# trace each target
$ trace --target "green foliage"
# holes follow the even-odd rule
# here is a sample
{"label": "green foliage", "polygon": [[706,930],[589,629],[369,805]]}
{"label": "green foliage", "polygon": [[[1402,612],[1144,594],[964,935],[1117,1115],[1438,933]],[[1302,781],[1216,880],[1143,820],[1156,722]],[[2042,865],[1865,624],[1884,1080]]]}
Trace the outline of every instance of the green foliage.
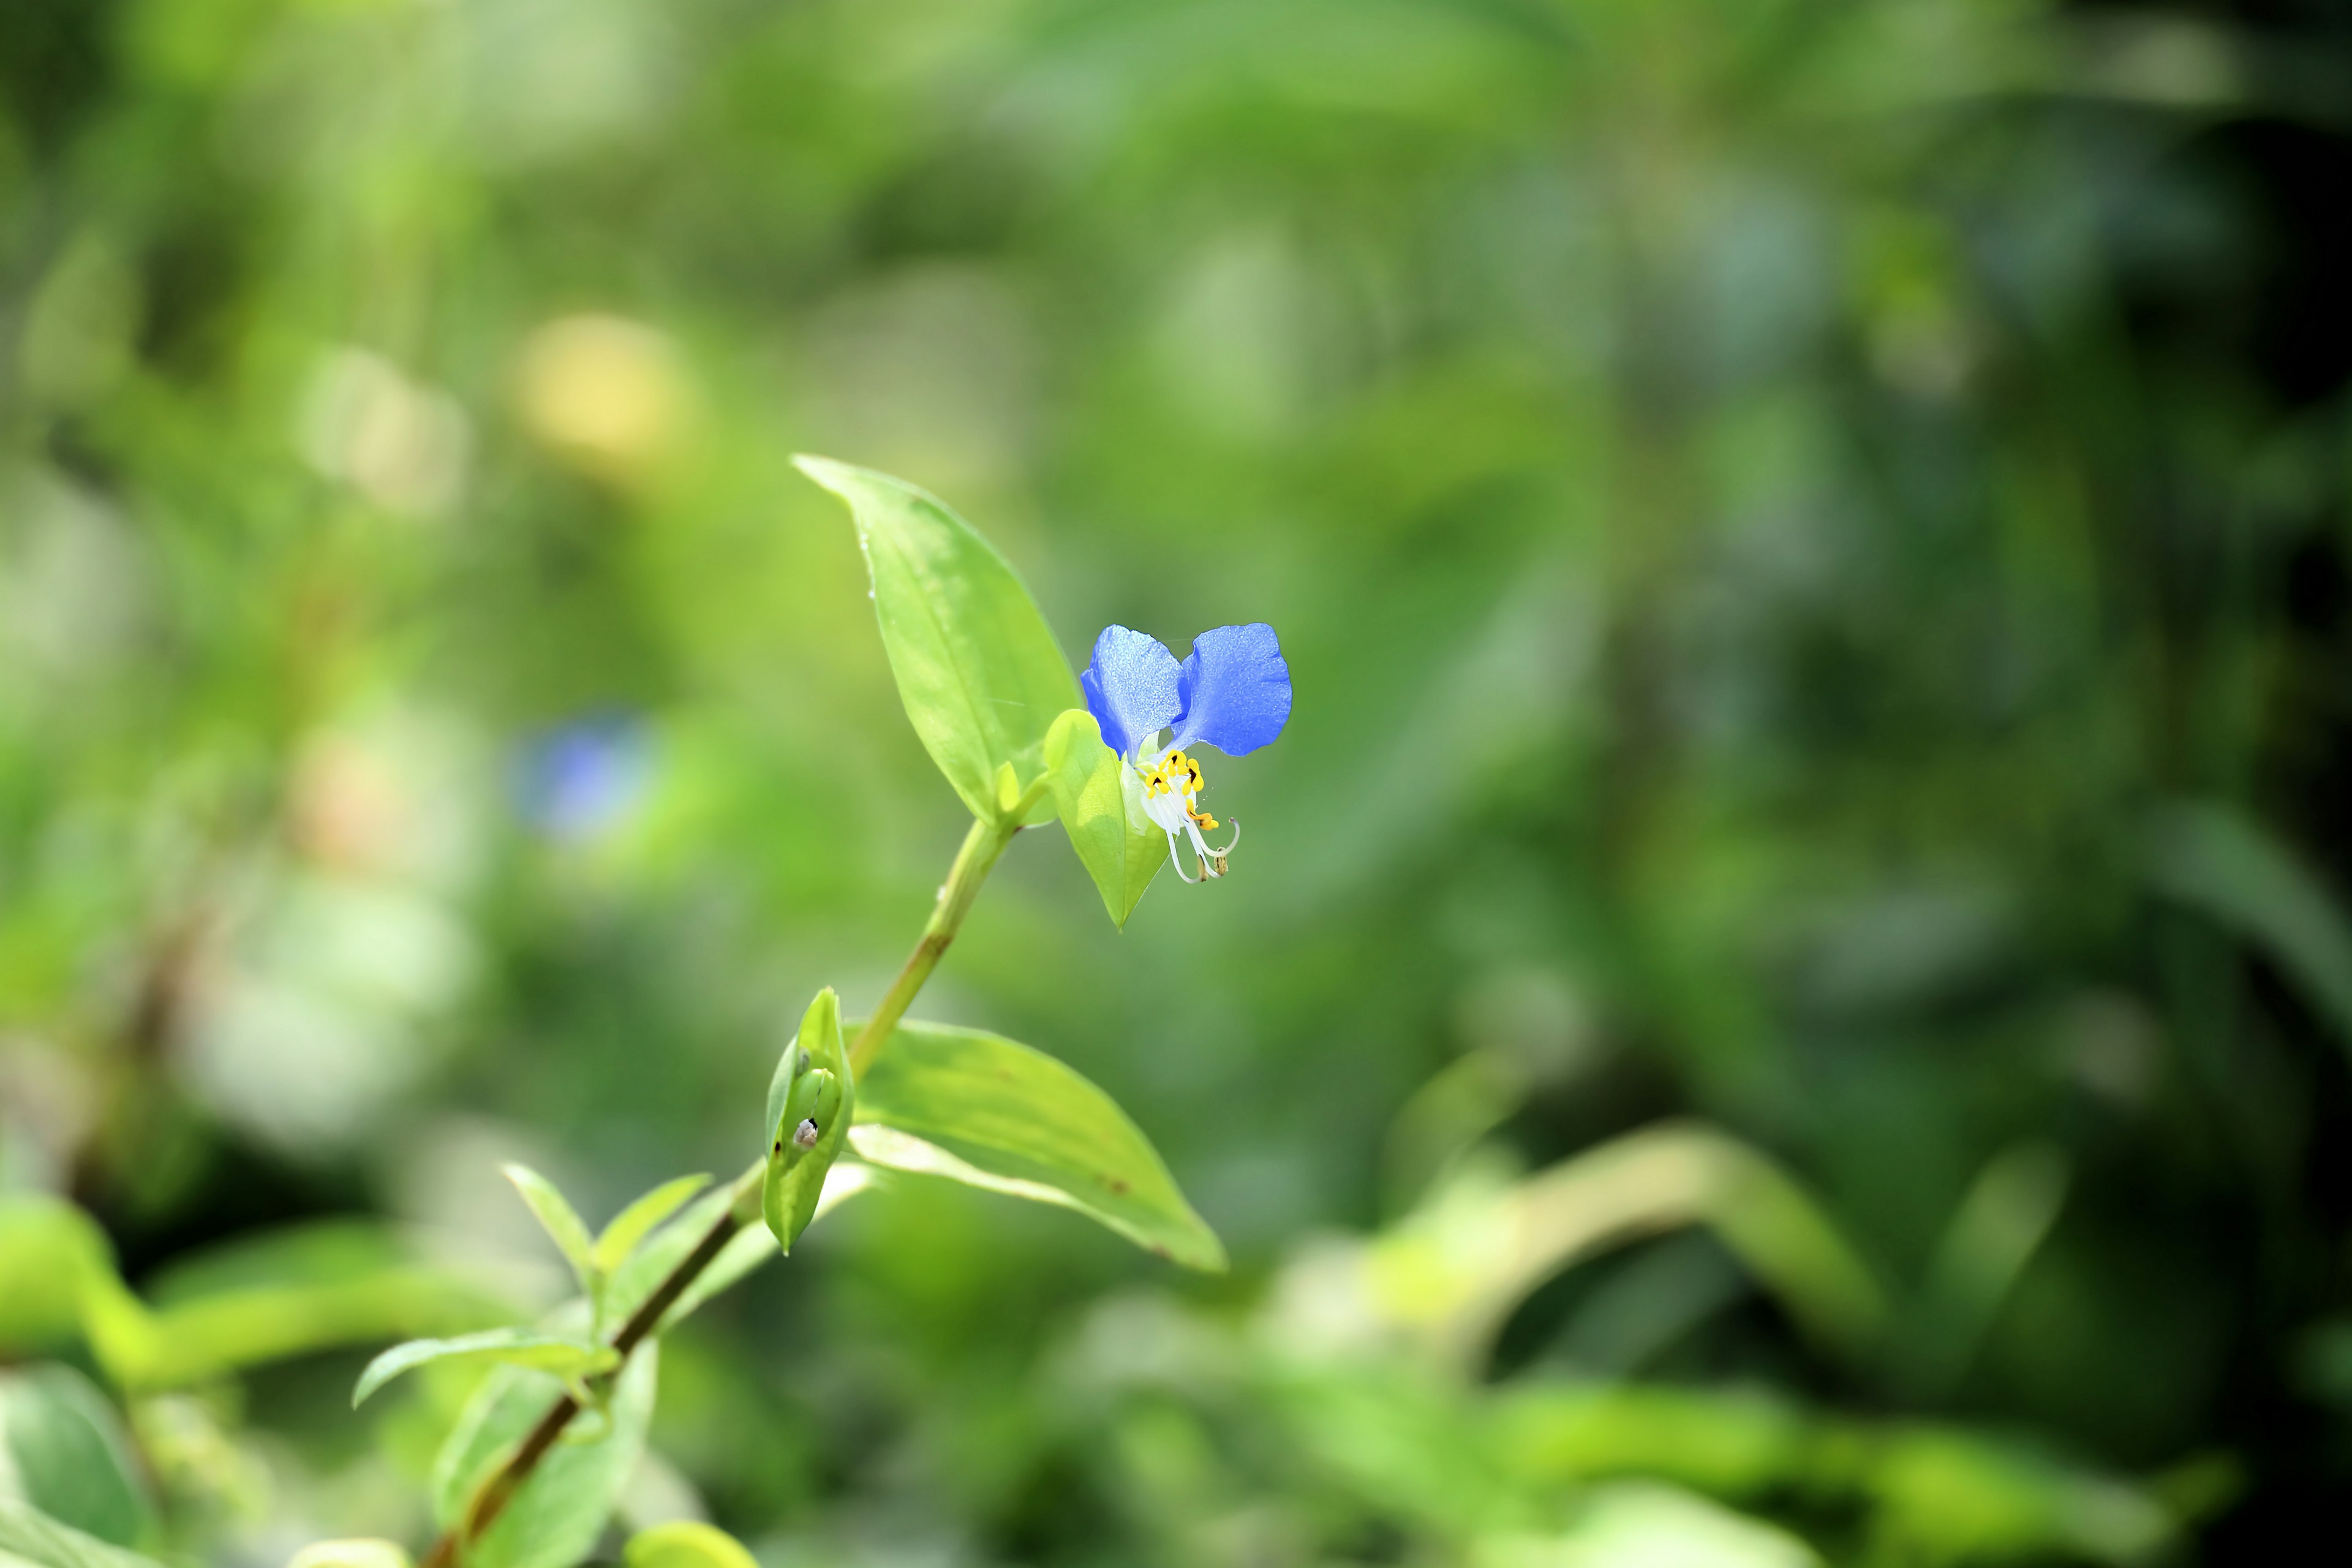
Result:
{"label": "green foliage", "polygon": [[738,1541],[707,1523],[688,1521],[657,1525],[631,1536],[624,1552],[625,1568],[756,1568],[756,1560]]}
{"label": "green foliage", "polygon": [[381,1353],[363,1370],[353,1389],[351,1400],[354,1409],[390,1380],[420,1366],[442,1362],[477,1362],[528,1367],[549,1373],[576,1390],[583,1378],[606,1372],[618,1364],[618,1356],[607,1347],[572,1336],[541,1332],[518,1328],[504,1328],[455,1338],[410,1341]]}
{"label": "green foliage", "polygon": [[2315,1011],[2327,1020],[2340,1047],[2352,1057],[2352,922],[2341,902],[2295,852],[2237,812],[2208,804],[2175,806],[2156,816],[2152,838],[2152,869],[2159,886],[2245,936],[2299,985]]}
{"label": "green foliage", "polygon": [[709,1175],[698,1174],[675,1179],[658,1185],[627,1205],[598,1234],[590,1260],[598,1278],[607,1276],[628,1258],[646,1236],[709,1183]]}
{"label": "green foliage", "polygon": [[1022,805],[1045,771],[1043,746],[1050,724],[1078,700],[1077,688],[1066,660],[1024,584],[991,544],[940,501],[904,481],[827,459],[796,458],[803,472],[849,503],[866,562],[885,646],[908,717],[937,765],[976,817],[1048,821],[1051,807]]}
{"label": "green foliage", "polygon": [[891,1047],[860,1089],[852,1142],[862,1159],[891,1169],[937,1176],[1078,1210],[1146,1248],[1191,1268],[1218,1271],[1227,1265],[1224,1251],[1214,1234],[1187,1203],[1149,1141],[1108,1096],[1054,1058],[988,1032],[902,1021]]}
{"label": "green foliage", "polygon": [[[0,26],[0,1362],[85,1364],[121,1408],[170,1562],[272,1563],[307,1532],[387,1530],[485,1369],[435,1363],[352,1416],[345,1379],[386,1344],[543,1321],[544,1251],[495,1173],[522,1156],[600,1219],[677,1170],[739,1170],[762,1052],[821,984],[879,996],[963,825],[1045,783],[1080,856],[1016,835],[919,1010],[1042,1045],[1138,1115],[1236,1268],[1187,1279],[1053,1214],[841,1157],[821,1185],[815,1246],[747,1223],[667,1316],[662,1413],[630,1508],[708,1514],[775,1561],[1517,1563],[1790,1551],[1868,1568],[2200,1560],[2324,1536],[2352,1479],[2352,1336],[2340,1173],[2352,1037],[2352,342],[2341,316],[2342,37],[2327,9],[1911,0],[1336,0],[735,5],[51,0]],[[1209,772],[1215,810],[1250,824],[1234,877],[1137,901],[1161,858],[1075,717],[1066,660],[1106,622],[1171,629],[1262,619],[1280,627],[1300,703],[1278,751]],[[610,1329],[713,1229],[749,1218],[722,1183],[593,1262]],[[953,497],[1037,590],[1050,626],[946,510],[847,470],[857,531],[789,462],[829,450]],[[898,1148],[977,1181],[1067,1189],[908,1130]],[[1556,1464],[1511,1446],[1518,1397],[1546,1407]]]}
{"label": "green foliage", "polygon": [[[566,1568],[584,1555],[604,1526],[642,1454],[655,1401],[659,1363],[658,1344],[649,1341],[632,1353],[600,1407],[578,1414],[530,1479],[519,1489],[496,1523],[468,1548],[466,1560],[478,1568]],[[509,1364],[494,1368],[467,1405],[434,1463],[433,1488],[436,1513],[445,1526],[456,1521],[488,1476],[539,1420],[563,1385],[548,1373]]]}
{"label": "green foliage", "polygon": [[51,1518],[24,1501],[0,1496],[0,1564],[9,1568],[159,1568],[153,1560],[122,1549]]}
{"label": "green foliage", "polygon": [[514,1187],[572,1269],[583,1290],[593,1293],[597,1279],[593,1244],[587,1227],[567,1199],[546,1179],[522,1164],[509,1163],[500,1167],[503,1174]]}
{"label": "green foliage", "polygon": [[152,1307],[123,1283],[102,1233],[79,1210],[53,1199],[13,1194],[0,1197],[0,1270],[25,1286],[0,1312],[0,1346],[28,1349],[50,1345],[78,1331],[110,1379],[128,1388],[153,1389],[188,1386],[232,1371],[330,1348],[406,1334],[463,1331],[512,1316],[511,1303],[460,1271],[424,1261],[404,1243],[377,1225],[341,1222],[296,1226],[186,1257],[155,1279]]}
{"label": "green foliage", "polygon": [[804,1014],[794,1042],[785,1047],[767,1098],[769,1142],[762,1190],[762,1211],[768,1228],[785,1254],[814,1217],[829,1174],[845,1143],[856,1110],[857,1091],[843,1040],[838,997],[830,987],[820,991]]}
{"label": "green foliage", "polygon": [[129,1439],[113,1407],[85,1378],[67,1366],[50,1364],[0,1371],[0,1494],[13,1494],[58,1522],[119,1546],[136,1546],[147,1536],[153,1521],[152,1506]]}
{"label": "green foliage", "polygon": [[1538,1284],[1599,1251],[1654,1232],[1693,1225],[1707,1225],[1828,1350],[1861,1361],[1876,1352],[1889,1310],[1885,1293],[1866,1261],[1811,1194],[1754,1149],[1712,1127],[1667,1124],[1624,1135],[1525,1179],[1506,1183],[1474,1166],[1371,1247],[1364,1264],[1385,1311],[1452,1357],[1467,1362],[1486,1354],[1506,1319]]}
{"label": "green foliage", "polygon": [[1044,754],[1055,807],[1074,849],[1089,873],[1115,925],[1123,928],[1155,876],[1169,858],[1165,836],[1145,815],[1137,773],[1101,741],[1098,724],[1090,712],[1079,708],[1059,715],[1046,734]]}

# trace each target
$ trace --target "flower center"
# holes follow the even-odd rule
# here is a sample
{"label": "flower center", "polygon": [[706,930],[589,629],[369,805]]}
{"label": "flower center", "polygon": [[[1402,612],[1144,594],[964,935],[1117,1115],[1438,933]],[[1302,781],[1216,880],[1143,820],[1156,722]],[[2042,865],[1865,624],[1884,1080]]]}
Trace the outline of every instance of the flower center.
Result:
{"label": "flower center", "polygon": [[[1160,762],[1139,767],[1147,805],[1156,820],[1165,822],[1181,808],[1182,818],[1213,832],[1220,826],[1214,816],[1195,809],[1196,797],[1205,783],[1198,761],[1180,751],[1171,751]],[[1168,804],[1153,810],[1152,802],[1164,801]]]}
{"label": "flower center", "polygon": [[1171,749],[1156,762],[1137,763],[1144,809],[1155,825],[1169,836],[1171,860],[1176,861],[1179,876],[1184,875],[1177,852],[1180,835],[1191,840],[1202,877],[1222,876],[1226,870],[1226,858],[1239,834],[1221,849],[1211,847],[1202,837],[1202,830],[1215,831],[1221,825],[1214,816],[1197,808],[1197,797],[1205,782],[1198,761],[1179,750]]}

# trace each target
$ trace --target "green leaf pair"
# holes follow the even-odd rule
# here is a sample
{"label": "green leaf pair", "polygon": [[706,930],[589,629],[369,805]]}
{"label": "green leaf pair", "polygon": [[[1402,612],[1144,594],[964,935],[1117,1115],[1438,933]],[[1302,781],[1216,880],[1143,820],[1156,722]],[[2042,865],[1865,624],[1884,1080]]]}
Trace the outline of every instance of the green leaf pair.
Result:
{"label": "green leaf pair", "polygon": [[607,1285],[614,1273],[629,1258],[646,1237],[709,1184],[708,1174],[694,1174],[662,1184],[631,1203],[593,1239],[580,1215],[551,1182],[528,1167],[509,1162],[501,1169],[572,1268],[583,1292],[593,1305],[595,1327],[600,1331],[607,1321]]}
{"label": "green leaf pair", "polygon": [[804,1014],[796,1038],[784,1051],[770,1086],[765,1121],[770,1135],[761,1208],[767,1226],[785,1254],[814,1218],[829,1173],[846,1138],[856,1093],[843,1039],[837,994],[830,987],[820,991]]}
{"label": "green leaf pair", "polygon": [[1104,743],[1057,643],[1024,585],[992,544],[944,504],[914,486],[879,473],[814,457],[795,459],[803,473],[849,503],[866,561],[884,643],[907,713],[937,765],[976,816],[995,824],[1035,825],[1060,816],[1114,922],[1122,927],[1167,856],[1164,837],[1145,818],[1134,773]]}
{"label": "green leaf pair", "polygon": [[[621,1358],[603,1342],[607,1328],[625,1318],[645,1293],[634,1288],[627,1267],[639,1257],[648,1237],[709,1184],[709,1176],[698,1174],[666,1182],[635,1200],[593,1237],[571,1203],[547,1179],[524,1165],[510,1163],[501,1169],[573,1269],[588,1306],[584,1332],[563,1332],[506,1325],[464,1335],[411,1340],[382,1352],[362,1372],[351,1396],[354,1408],[390,1381],[409,1371],[435,1363],[488,1363],[538,1370],[558,1378],[584,1404],[592,1403],[586,1381],[614,1370]],[[683,1256],[683,1247],[670,1247],[662,1251]]]}

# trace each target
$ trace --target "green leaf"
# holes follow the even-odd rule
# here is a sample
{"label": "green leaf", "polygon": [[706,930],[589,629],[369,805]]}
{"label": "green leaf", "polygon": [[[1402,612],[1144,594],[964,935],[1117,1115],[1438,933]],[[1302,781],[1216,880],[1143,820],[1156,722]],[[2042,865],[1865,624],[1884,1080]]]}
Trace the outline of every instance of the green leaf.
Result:
{"label": "green leaf", "polygon": [[593,1244],[583,1221],[553,1184],[527,1166],[509,1162],[500,1168],[571,1265],[584,1289],[591,1289],[596,1277],[593,1262]]}
{"label": "green leaf", "polygon": [[679,1521],[654,1526],[631,1537],[623,1553],[625,1568],[759,1568],[749,1551],[732,1537],[709,1524],[691,1521]]}
{"label": "green leaf", "polygon": [[[637,1347],[615,1381],[605,1411],[575,1414],[569,1427],[493,1524],[466,1552],[467,1568],[566,1568],[589,1554],[642,1455],[657,1384],[658,1342],[650,1339]],[[557,1379],[543,1372],[509,1365],[495,1368],[468,1405],[437,1457],[433,1480],[436,1517],[445,1527],[455,1521],[483,1482],[564,1391]]]}
{"label": "green leaf", "polygon": [[35,1568],[160,1568],[153,1560],[110,1544],[50,1517],[24,1500],[0,1496],[0,1565],[31,1564]]}
{"label": "green leaf", "polygon": [[1170,858],[1165,835],[1145,814],[1138,775],[1101,739],[1097,720],[1084,708],[1061,713],[1048,731],[1044,751],[1054,800],[1070,842],[1096,884],[1114,924],[1123,927],[1151,881]]}
{"label": "green leaf", "polygon": [[705,1173],[678,1178],[657,1186],[625,1207],[598,1236],[591,1253],[591,1262],[600,1275],[609,1275],[653,1229],[701,1190],[710,1179]]}
{"label": "green leaf", "polygon": [[[1043,768],[1045,735],[1056,716],[1078,703],[1079,694],[1066,660],[1024,584],[993,546],[937,500],[901,479],[805,455],[794,460],[803,473],[849,503],[867,564],[884,643],[908,715],[937,765],[976,817],[1003,821]],[[1024,820],[1050,820],[1051,802],[1040,801]],[[999,773],[1009,765],[1018,788],[1001,793]]]}
{"label": "green leaf", "polygon": [[82,1292],[86,1279],[114,1271],[111,1247],[100,1227],[75,1205],[42,1193],[0,1193],[0,1279],[7,1282],[0,1293],[0,1352],[23,1352],[70,1339],[80,1322]]}
{"label": "green leaf", "polygon": [[[152,1313],[126,1293],[93,1292],[87,1304],[94,1343],[103,1331],[116,1347],[110,1374],[142,1387],[185,1386],[240,1367],[338,1346],[467,1332],[513,1321],[516,1306],[446,1268],[421,1261],[406,1240],[381,1225],[339,1221],[298,1226],[208,1250],[163,1272],[151,1286],[157,1305]],[[125,1342],[136,1339],[149,1342],[137,1365],[121,1364]],[[152,1327],[144,1335],[133,1334],[142,1316]]]}
{"label": "green leaf", "polygon": [[2352,1053],[2352,922],[2335,893],[2296,850],[2249,818],[2219,805],[2189,804],[2161,810],[2154,819],[2152,874],[2165,891],[2206,911],[2262,948],[2335,1031],[2339,1047]]}
{"label": "green leaf", "polygon": [[[829,987],[820,991],[803,1016],[795,1044],[787,1046],[769,1095],[769,1155],[761,1204],[768,1226],[786,1254],[814,1217],[828,1173],[845,1140],[856,1100],[853,1077],[843,1041],[837,994]],[[802,1143],[803,1128],[814,1127],[813,1144]]]}
{"label": "green leaf", "polygon": [[0,1490],[11,1489],[50,1518],[117,1545],[132,1546],[147,1530],[152,1517],[127,1437],[112,1405],[85,1377],[67,1366],[47,1364],[0,1373]]}
{"label": "green leaf", "polygon": [[352,1402],[354,1408],[391,1379],[421,1365],[440,1361],[486,1361],[544,1370],[568,1382],[610,1370],[619,1360],[612,1349],[574,1337],[509,1327],[447,1339],[415,1340],[391,1348],[373,1360],[356,1381]]}
{"label": "green leaf", "polygon": [[1221,1243],[1184,1198],[1149,1141],[1108,1095],[1061,1062],[1024,1046],[986,1032],[904,1021],[860,1089],[854,1119],[861,1124],[853,1143],[862,1159],[888,1168],[934,1175],[1076,1209],[1149,1249],[1191,1268],[1217,1271],[1227,1262]]}

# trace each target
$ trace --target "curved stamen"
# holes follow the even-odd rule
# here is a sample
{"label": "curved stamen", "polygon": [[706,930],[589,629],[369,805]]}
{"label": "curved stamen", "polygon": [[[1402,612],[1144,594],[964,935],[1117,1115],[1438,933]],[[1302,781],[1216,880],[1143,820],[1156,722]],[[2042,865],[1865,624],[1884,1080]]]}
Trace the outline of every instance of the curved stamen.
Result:
{"label": "curved stamen", "polygon": [[1200,879],[1187,875],[1183,872],[1179,853],[1179,842],[1176,835],[1171,832],[1167,835],[1169,844],[1171,865],[1181,879],[1189,884],[1195,883]]}
{"label": "curved stamen", "polygon": [[1229,856],[1238,843],[1241,833],[1241,825],[1237,817],[1229,817],[1226,824],[1234,829],[1233,835],[1227,845],[1221,849],[1211,850],[1210,853],[1213,858],[1221,860]]}

